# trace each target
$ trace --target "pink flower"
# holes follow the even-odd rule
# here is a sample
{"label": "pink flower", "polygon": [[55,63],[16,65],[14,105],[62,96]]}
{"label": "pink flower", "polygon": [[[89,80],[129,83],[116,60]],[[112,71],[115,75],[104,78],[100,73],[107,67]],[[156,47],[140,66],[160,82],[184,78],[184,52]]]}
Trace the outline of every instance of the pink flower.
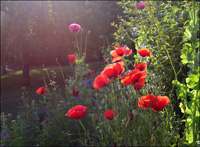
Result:
{"label": "pink flower", "polygon": [[144,2],[140,2],[142,3],[137,3],[136,6],[138,9],[144,9],[146,7],[146,3]]}
{"label": "pink flower", "polygon": [[81,27],[79,24],[76,24],[74,23],[70,25],[69,28],[70,32],[73,33],[78,33],[80,31]]}

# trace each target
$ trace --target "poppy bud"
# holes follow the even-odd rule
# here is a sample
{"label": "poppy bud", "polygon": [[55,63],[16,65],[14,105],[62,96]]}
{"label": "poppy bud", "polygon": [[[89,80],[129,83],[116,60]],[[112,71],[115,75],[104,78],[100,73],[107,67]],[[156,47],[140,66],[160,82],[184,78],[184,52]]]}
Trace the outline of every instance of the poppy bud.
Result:
{"label": "poppy bud", "polygon": [[91,33],[90,29],[87,33],[87,35],[90,35]]}

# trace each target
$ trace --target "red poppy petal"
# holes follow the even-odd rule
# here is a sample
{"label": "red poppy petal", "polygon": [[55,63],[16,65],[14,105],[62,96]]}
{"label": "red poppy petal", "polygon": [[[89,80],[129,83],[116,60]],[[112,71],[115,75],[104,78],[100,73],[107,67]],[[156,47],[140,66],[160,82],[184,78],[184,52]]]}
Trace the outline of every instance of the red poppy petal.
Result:
{"label": "red poppy petal", "polygon": [[116,75],[116,74],[113,68],[108,68],[110,69],[107,69],[102,72],[101,73],[101,74],[105,74],[108,78],[115,77]]}
{"label": "red poppy petal", "polygon": [[125,85],[130,85],[134,83],[130,80],[130,75],[124,75],[121,79],[121,83]]}
{"label": "red poppy petal", "polygon": [[112,120],[114,117],[115,116],[117,115],[117,111],[109,110],[107,110],[104,114],[104,115],[107,119]]}
{"label": "red poppy petal", "polygon": [[102,88],[109,83],[109,79],[104,75],[102,74],[98,76],[95,78],[95,80],[93,86],[95,89],[101,89]]}
{"label": "red poppy petal", "polygon": [[132,75],[138,72],[140,72],[140,70],[136,69],[135,69],[131,71],[130,70],[129,75]]}
{"label": "red poppy petal", "polygon": [[116,51],[117,50],[113,50],[109,53],[113,56],[111,57],[117,57],[118,55]]}
{"label": "red poppy petal", "polygon": [[150,105],[150,100],[148,95],[146,96],[142,96],[138,101],[138,107],[142,109],[145,109],[149,107]]}
{"label": "red poppy petal", "polygon": [[123,61],[123,57],[119,56],[115,56],[117,57],[112,58],[112,62],[122,62]]}
{"label": "red poppy petal", "polygon": [[126,50],[125,53],[127,55],[131,55],[132,53],[132,49],[128,49],[130,50]]}
{"label": "red poppy petal", "polygon": [[162,111],[162,110],[170,101],[168,97],[166,96],[157,96],[157,98],[155,102],[151,104],[153,105],[151,106],[154,111],[157,112],[160,110]]}

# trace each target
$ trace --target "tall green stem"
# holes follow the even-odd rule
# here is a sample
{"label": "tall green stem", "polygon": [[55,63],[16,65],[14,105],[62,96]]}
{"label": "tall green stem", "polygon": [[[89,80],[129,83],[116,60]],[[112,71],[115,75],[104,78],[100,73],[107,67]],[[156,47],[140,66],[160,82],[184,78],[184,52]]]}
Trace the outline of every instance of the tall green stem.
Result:
{"label": "tall green stem", "polygon": [[177,74],[174,67],[170,56],[167,49],[166,48],[166,44],[165,47],[164,47],[166,51],[168,58],[170,61],[170,63],[173,69],[175,77],[175,80],[177,80]]}
{"label": "tall green stem", "polygon": [[86,38],[85,47],[84,60],[84,64],[85,66],[86,56],[86,52],[87,42],[87,38],[88,34],[87,32]]}
{"label": "tall green stem", "polygon": [[82,56],[82,29],[81,29],[80,42],[80,56],[82,59],[83,54]]}

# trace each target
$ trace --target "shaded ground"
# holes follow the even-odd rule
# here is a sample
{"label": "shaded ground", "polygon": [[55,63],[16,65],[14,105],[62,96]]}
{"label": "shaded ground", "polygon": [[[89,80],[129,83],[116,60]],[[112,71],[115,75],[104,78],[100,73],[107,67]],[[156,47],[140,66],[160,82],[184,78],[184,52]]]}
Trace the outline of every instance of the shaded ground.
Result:
{"label": "shaded ground", "polygon": [[[22,71],[20,70],[18,71],[10,72],[6,75],[1,76],[1,112],[3,112],[6,114],[10,113],[16,116],[19,104],[15,101],[20,98],[21,98],[22,89],[23,85],[22,84]],[[63,79],[61,75],[60,69],[57,65],[57,67],[51,67],[40,69],[42,68],[37,69],[37,68],[31,70],[30,73],[30,83],[31,83],[29,88],[27,88],[29,98],[32,99],[38,99],[43,96],[40,96],[36,94],[36,90],[40,87],[45,85],[44,84],[43,78],[45,78],[47,82],[49,82],[47,76],[46,70],[54,70],[56,73],[56,77],[57,75],[56,81],[59,86],[64,86],[64,84]],[[92,62],[94,63],[89,63],[89,68],[95,70],[95,71],[102,70],[101,67],[103,64],[103,62]],[[69,66],[65,66],[63,67],[62,68],[63,72],[65,75],[70,74],[73,69]]]}

